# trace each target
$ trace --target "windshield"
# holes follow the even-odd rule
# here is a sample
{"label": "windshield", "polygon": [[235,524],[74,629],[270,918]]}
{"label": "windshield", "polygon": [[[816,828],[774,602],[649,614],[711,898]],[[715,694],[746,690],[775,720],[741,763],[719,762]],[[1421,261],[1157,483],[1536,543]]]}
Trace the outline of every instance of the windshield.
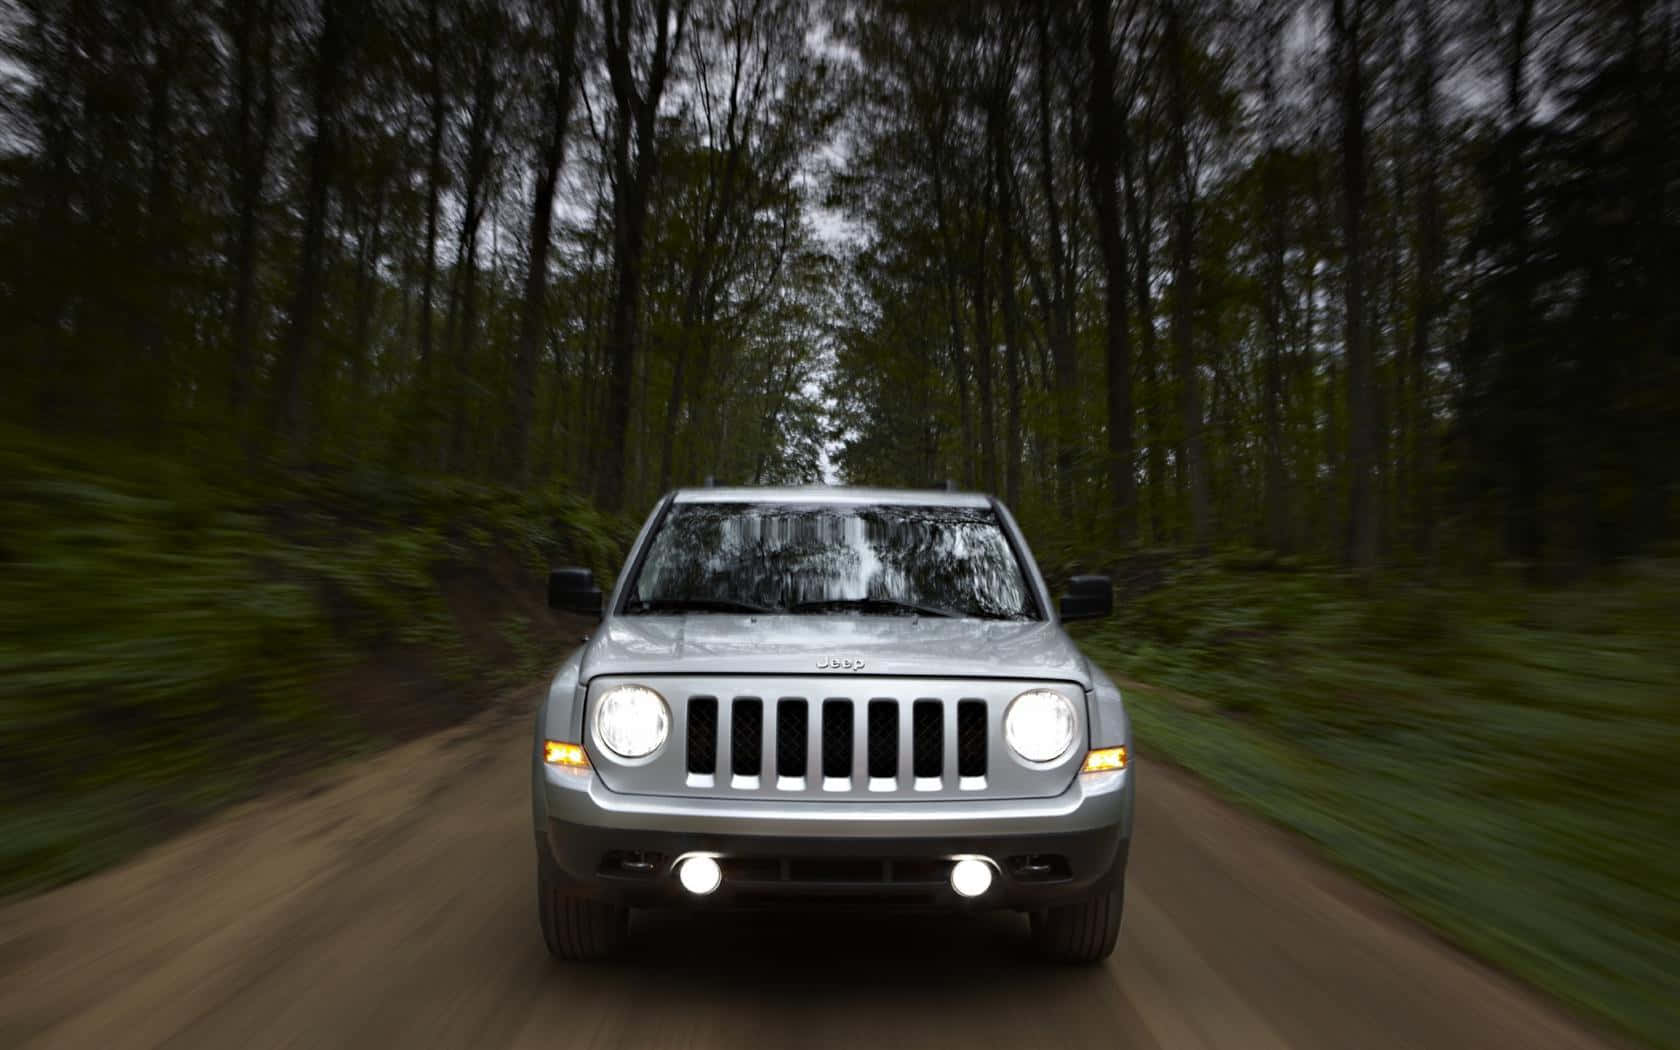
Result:
{"label": "windshield", "polygon": [[955,616],[996,619],[1039,618],[1021,566],[993,509],[969,507],[680,503],[671,507],[650,543],[623,610],[630,614],[670,612],[769,612]]}

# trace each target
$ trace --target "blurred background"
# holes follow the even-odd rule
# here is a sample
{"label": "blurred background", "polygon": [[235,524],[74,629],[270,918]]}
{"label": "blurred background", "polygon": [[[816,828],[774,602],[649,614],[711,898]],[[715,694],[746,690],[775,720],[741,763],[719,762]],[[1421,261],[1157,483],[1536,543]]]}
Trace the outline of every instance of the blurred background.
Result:
{"label": "blurred background", "polygon": [[1680,8],[1673,0],[1127,0],[913,3],[896,0],[7,0],[0,11],[0,893],[28,895],[97,870],[287,775],[467,718],[500,690],[537,681],[577,637],[541,607],[541,570],[585,563],[608,585],[642,515],[672,485],[822,482],[987,489],[1014,508],[1048,574],[1112,572],[1120,611],[1078,638],[1125,685],[1142,745],[1293,830],[1458,943],[1635,1039],[1677,1045],[1680,959],[1680,329]]}

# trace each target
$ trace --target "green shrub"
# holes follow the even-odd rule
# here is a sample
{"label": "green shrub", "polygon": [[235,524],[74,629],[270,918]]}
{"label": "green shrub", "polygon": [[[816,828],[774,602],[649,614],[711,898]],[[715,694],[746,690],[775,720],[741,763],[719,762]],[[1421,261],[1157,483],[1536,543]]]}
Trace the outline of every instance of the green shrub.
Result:
{"label": "green shrub", "polygon": [[493,550],[510,552],[532,577],[552,559],[614,565],[628,529],[561,491],[522,492],[452,480],[410,480],[367,471],[213,481],[168,462],[68,449],[7,432],[0,448],[0,625],[0,763],[0,893],[47,885],[90,871],[176,824],[256,789],[274,768],[344,752],[367,738],[360,724],[324,698],[322,683],[367,655],[396,645],[424,648],[447,679],[497,684],[534,671],[529,624],[498,624],[515,666],[476,667],[438,591],[446,567],[484,565]]}
{"label": "green shrub", "polygon": [[[1114,674],[1192,694],[1207,703],[1189,706],[1148,688],[1128,692],[1141,749],[1164,752],[1264,815],[1312,837],[1332,856],[1477,953],[1654,1044],[1680,1046],[1680,1001],[1671,994],[1680,962],[1680,843],[1671,828],[1680,806],[1680,693],[1680,562],[1647,562],[1579,587],[1545,592],[1487,580],[1433,587],[1397,577],[1357,583],[1323,570],[1287,574],[1228,563],[1182,565],[1161,589],[1107,621],[1079,628],[1081,643]],[[1151,618],[1172,617],[1170,633]]]}

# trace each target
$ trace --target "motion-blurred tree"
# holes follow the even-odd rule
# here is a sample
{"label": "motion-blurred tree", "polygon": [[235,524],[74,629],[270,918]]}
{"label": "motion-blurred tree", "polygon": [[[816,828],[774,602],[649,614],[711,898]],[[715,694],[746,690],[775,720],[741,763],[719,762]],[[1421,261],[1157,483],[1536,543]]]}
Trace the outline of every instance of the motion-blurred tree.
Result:
{"label": "motion-blurred tree", "polygon": [[7,419],[62,441],[131,445],[234,477],[332,462],[566,484],[622,508],[705,472],[736,480],[819,477],[828,462],[848,480],[920,485],[946,477],[1004,491],[1029,526],[1070,556],[1109,557],[1134,545],[1247,543],[1348,559],[1579,567],[1674,538],[1680,372],[1674,303],[1677,118],[1674,5],[1565,4],[1559,0],[1086,0],[1074,3],[758,0],[335,0],[120,4],[26,0],[0,14],[0,285]]}

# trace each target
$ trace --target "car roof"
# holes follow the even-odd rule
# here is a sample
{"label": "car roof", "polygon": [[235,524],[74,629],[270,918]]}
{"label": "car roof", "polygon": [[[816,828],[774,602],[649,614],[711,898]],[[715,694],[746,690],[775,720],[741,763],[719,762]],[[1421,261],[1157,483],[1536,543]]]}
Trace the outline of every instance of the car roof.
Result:
{"label": "car roof", "polygon": [[675,503],[767,503],[865,505],[904,505],[983,508],[991,505],[991,498],[983,493],[942,490],[924,490],[818,485],[803,486],[737,486],[677,489],[672,496]]}

